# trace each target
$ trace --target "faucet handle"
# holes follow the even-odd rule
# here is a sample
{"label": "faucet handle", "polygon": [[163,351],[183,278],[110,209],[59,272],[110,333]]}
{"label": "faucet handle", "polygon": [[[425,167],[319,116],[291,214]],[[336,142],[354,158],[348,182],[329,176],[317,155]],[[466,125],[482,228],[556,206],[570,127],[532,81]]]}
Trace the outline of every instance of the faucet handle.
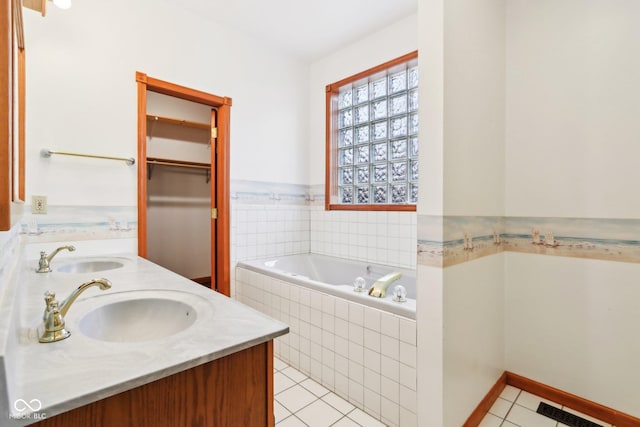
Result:
{"label": "faucet handle", "polygon": [[45,251],[41,251],[40,254],[40,258],[38,262],[38,269],[35,271],[39,273],[44,273],[52,271],[51,270],[49,264],[49,259],[48,261],[47,255]]}
{"label": "faucet handle", "polygon": [[44,299],[47,306],[48,308],[51,304],[51,301],[52,303],[55,299],[55,293],[50,291],[51,290],[47,290],[44,294]]}
{"label": "faucet handle", "polygon": [[43,315],[43,319],[45,322],[48,317],[49,312],[53,307],[53,306],[58,304],[57,300],[55,298],[55,293],[48,290],[44,293],[44,295],[45,307]]}
{"label": "faucet handle", "polygon": [[70,332],[65,327],[65,321],[60,309],[58,301],[55,298],[55,294],[49,291],[45,292],[45,301],[47,305],[43,318],[43,324],[38,329],[39,342],[44,343],[59,341],[70,336]]}

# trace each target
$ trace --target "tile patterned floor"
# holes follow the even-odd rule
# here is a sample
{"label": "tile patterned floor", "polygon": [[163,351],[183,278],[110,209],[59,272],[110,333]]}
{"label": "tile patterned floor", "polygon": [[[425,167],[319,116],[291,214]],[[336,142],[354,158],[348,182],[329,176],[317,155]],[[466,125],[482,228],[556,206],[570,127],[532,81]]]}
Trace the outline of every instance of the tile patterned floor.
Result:
{"label": "tile patterned floor", "polygon": [[611,424],[601,421],[563,406],[554,402],[544,399],[512,386],[507,385],[506,387],[483,420],[479,427],[565,427],[565,424],[559,423],[552,419],[536,413],[538,406],[541,401],[564,410],[601,425],[604,427],[612,427]]}
{"label": "tile patterned floor", "polygon": [[[384,424],[369,415],[279,359],[274,357],[274,392],[275,398],[274,407],[276,427],[384,427]],[[535,412],[541,401],[606,427],[616,427],[607,423],[508,385],[501,394],[481,423],[479,427],[564,427],[565,425]]]}
{"label": "tile patterned floor", "polygon": [[382,423],[335,394],[297,370],[291,367],[277,358],[274,358],[274,393],[275,397],[274,408],[276,427],[374,427],[385,427]]}

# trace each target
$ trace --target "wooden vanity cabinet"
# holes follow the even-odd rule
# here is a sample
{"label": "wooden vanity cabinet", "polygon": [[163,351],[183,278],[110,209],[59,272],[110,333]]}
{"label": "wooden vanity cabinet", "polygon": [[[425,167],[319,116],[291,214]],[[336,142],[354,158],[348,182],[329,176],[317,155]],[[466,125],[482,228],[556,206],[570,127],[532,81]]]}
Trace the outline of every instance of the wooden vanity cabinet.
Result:
{"label": "wooden vanity cabinet", "polygon": [[224,427],[253,427],[274,426],[273,401],[273,340],[169,376],[41,421],[35,425],[40,427],[179,427],[183,426]]}

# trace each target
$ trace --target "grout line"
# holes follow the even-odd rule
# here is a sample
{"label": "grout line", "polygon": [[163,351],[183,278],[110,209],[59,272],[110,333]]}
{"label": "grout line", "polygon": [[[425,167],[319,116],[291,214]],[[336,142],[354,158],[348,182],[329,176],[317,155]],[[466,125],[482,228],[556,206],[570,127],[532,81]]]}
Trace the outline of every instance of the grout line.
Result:
{"label": "grout line", "polygon": [[305,426],[309,427],[307,426],[310,426],[307,424],[299,418],[295,416],[296,415],[292,413],[291,415],[285,418],[278,423],[279,424],[280,424],[286,420],[293,417],[294,418],[296,419]]}
{"label": "grout line", "polygon": [[[361,424],[353,419],[353,418],[348,417],[348,415],[355,411],[355,410],[359,408],[355,407],[353,409],[348,412],[348,413],[343,416],[353,422],[359,426],[362,426],[362,424]],[[382,423],[382,421],[378,420],[378,421]]]}
{"label": "grout line", "polygon": [[345,418],[347,418],[346,415],[343,415],[342,417],[337,420],[332,425],[331,423],[330,427],[334,426],[339,422]]}
{"label": "grout line", "polygon": [[337,411],[345,417],[354,410],[355,410],[355,405],[352,404],[341,397],[337,395],[335,396],[342,400],[348,403],[352,406],[354,406],[354,408],[353,408],[346,413],[342,413],[340,410],[322,398],[328,395],[333,392],[330,392],[318,399],[321,400],[326,404]]}
{"label": "grout line", "polygon": [[300,408],[296,411],[294,412],[290,410],[289,411],[294,415],[311,405],[315,403],[315,402],[320,399],[316,399],[306,405]]}
{"label": "grout line", "polygon": [[[505,424],[506,421],[508,421],[507,418],[513,408],[521,394],[522,390],[519,390],[513,401],[509,409],[505,415],[502,421],[501,426]],[[514,423],[513,423],[511,424],[516,424]]]}
{"label": "grout line", "polygon": [[282,390],[276,394],[274,394],[274,400],[275,398],[275,397],[292,388],[293,387],[294,387],[298,384],[293,384],[293,385]]}
{"label": "grout line", "polygon": [[[290,414],[289,416],[280,421],[280,423],[320,400],[335,410],[342,415],[334,424],[345,418],[347,418],[361,427],[361,424],[347,416],[359,408],[358,407],[331,390],[327,389],[329,391],[322,396],[320,398],[301,384],[308,379],[310,379],[322,386],[322,384],[309,376],[308,376],[303,372],[293,367],[283,360],[279,359],[286,366],[279,371],[282,375],[291,380],[294,384],[289,387],[282,390],[273,397],[275,401],[275,397],[297,385],[313,395],[315,399],[308,404],[300,408],[295,412],[283,404],[282,402],[278,401],[278,403],[286,409]],[[340,410],[322,398],[332,394],[339,399],[350,404],[353,408],[344,414]],[[282,372],[288,368],[294,369],[306,377],[301,380],[302,381],[297,382]],[[294,417],[306,425],[299,417]],[[367,412],[363,411],[366,414],[370,416]]]}

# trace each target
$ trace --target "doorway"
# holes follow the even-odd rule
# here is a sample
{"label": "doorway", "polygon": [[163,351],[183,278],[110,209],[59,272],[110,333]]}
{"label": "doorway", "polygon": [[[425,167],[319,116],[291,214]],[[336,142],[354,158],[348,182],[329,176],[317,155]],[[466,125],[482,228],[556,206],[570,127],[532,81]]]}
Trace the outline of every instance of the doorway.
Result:
{"label": "doorway", "polygon": [[[150,208],[148,204],[150,187],[148,183],[154,168],[181,169],[205,172],[209,186],[210,203],[208,215],[210,227],[204,227],[210,236],[210,287],[223,294],[230,296],[229,214],[229,135],[231,99],[210,94],[150,77],[143,73],[137,71],[136,78],[138,93],[138,255],[149,259],[150,250],[149,219]],[[205,129],[209,144],[209,163],[181,160],[175,156],[170,159],[162,158],[148,151],[147,143],[150,129],[158,125],[187,129],[186,135],[195,135]],[[151,98],[156,98],[157,93],[174,99],[177,103],[185,101],[205,106],[209,109],[209,119],[206,123],[186,120],[180,118],[148,114],[148,103]],[[162,247],[165,252],[180,250],[180,247]],[[199,277],[200,281],[206,281],[206,277]],[[187,227],[190,219],[184,218]],[[204,173],[200,178],[205,179]]]}

